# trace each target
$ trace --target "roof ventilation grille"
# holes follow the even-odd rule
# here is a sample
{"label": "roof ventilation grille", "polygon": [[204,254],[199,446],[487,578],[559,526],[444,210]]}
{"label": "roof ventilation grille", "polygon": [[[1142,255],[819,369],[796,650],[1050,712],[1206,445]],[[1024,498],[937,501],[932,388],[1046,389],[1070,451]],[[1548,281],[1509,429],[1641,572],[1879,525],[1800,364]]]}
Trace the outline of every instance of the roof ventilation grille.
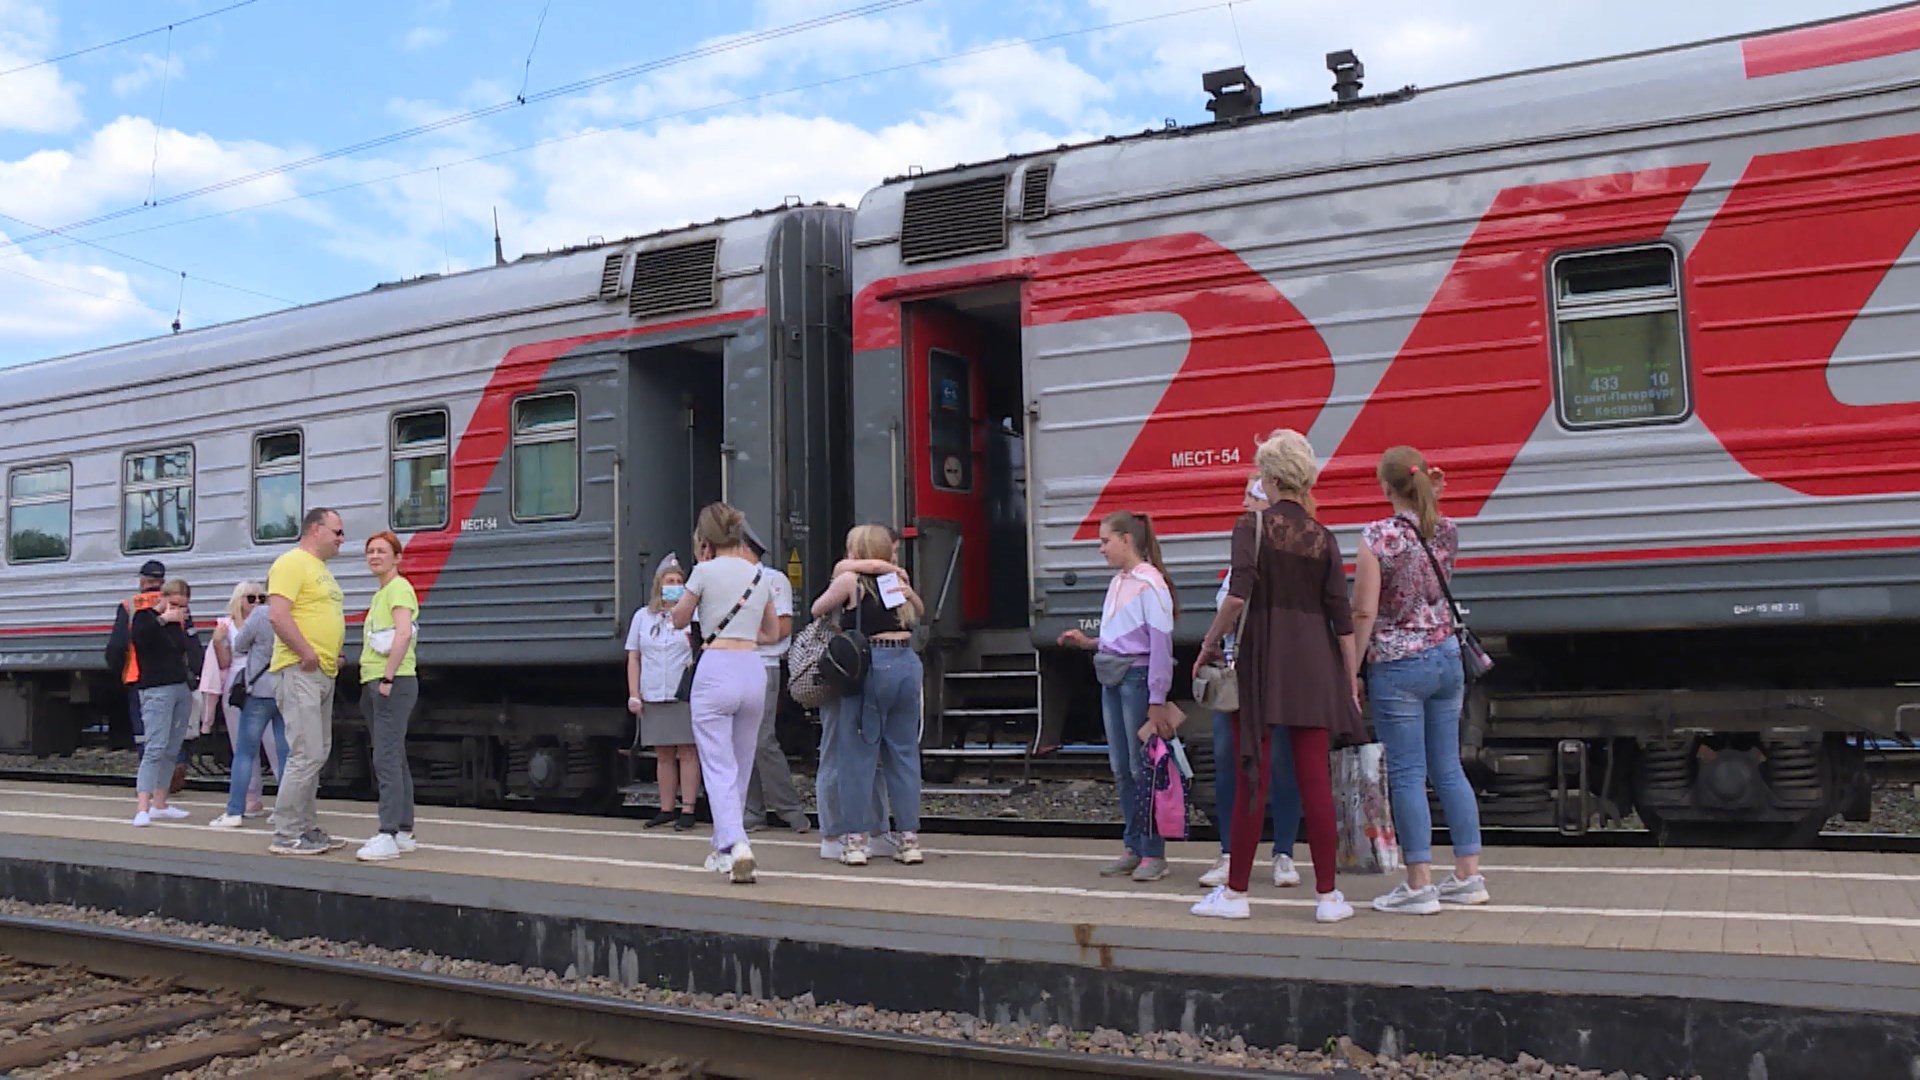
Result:
{"label": "roof ventilation grille", "polygon": [[717,302],[717,239],[637,253],[629,304],[629,314],[635,318],[647,318],[671,313],[709,308]]}
{"label": "roof ventilation grille", "polygon": [[615,252],[606,257],[598,294],[600,299],[605,300],[615,299],[620,295],[624,282],[625,252]]}
{"label": "roof ventilation grille", "polygon": [[901,233],[901,260],[909,264],[1005,248],[1007,243],[1006,191],[1009,177],[1004,174],[979,177],[937,187],[917,187],[906,194]]}
{"label": "roof ventilation grille", "polygon": [[1045,217],[1049,210],[1048,196],[1053,165],[1034,165],[1026,171],[1023,181],[1021,217],[1025,220],[1037,220]]}

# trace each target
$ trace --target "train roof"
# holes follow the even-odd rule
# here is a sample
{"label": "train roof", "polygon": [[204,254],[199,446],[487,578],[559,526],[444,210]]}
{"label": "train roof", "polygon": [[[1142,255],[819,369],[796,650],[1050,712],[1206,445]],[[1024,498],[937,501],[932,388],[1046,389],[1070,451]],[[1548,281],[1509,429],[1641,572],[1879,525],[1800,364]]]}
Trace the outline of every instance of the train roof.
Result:
{"label": "train roof", "polygon": [[91,392],[192,371],[243,364],[264,357],[302,353],[498,315],[597,300],[607,253],[660,248],[717,238],[717,276],[751,272],[763,265],[768,235],[786,214],[843,210],[818,204],[782,207],[644,235],[524,255],[504,264],[379,284],[366,291],[191,330],[0,368],[0,401],[9,407]]}
{"label": "train roof", "polygon": [[[1144,190],[1176,192],[1189,185],[1210,187],[1277,175],[1312,175],[1412,160],[1443,158],[1543,143],[1594,138],[1611,133],[1916,82],[1913,51],[1920,40],[1920,4],[1910,3],[1812,23],[1498,75],[1422,89],[1413,87],[1196,124],[1169,127],[891,178],[863,198],[860,211],[895,212],[900,192],[915,186],[1015,169],[1022,163],[1054,159],[1047,206],[1076,209],[1139,198]],[[856,235],[856,244],[877,242],[885,237]]]}

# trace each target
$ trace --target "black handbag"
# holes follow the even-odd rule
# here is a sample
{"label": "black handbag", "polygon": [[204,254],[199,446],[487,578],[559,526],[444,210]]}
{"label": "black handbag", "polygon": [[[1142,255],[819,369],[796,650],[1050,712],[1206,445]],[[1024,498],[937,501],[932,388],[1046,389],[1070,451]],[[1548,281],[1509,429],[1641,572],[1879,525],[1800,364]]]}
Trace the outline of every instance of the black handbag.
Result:
{"label": "black handbag", "polygon": [[227,701],[230,707],[236,710],[243,709],[249,697],[247,670],[244,664],[227,693]]}
{"label": "black handbag", "polygon": [[691,656],[689,662],[683,672],[676,693],[676,701],[691,702],[694,679],[700,657],[706,646],[712,643],[740,612],[756,590],[762,579],[764,568],[757,568],[752,580],[740,598],[709,634],[702,638],[690,632]]}
{"label": "black handbag", "polygon": [[865,679],[871,667],[871,645],[861,626],[861,606],[856,602],[855,613],[855,628],[848,630],[837,630],[828,637],[818,667],[818,678],[840,696],[857,695],[863,690]]}
{"label": "black handbag", "polygon": [[1466,623],[1462,610],[1450,591],[1446,575],[1442,572],[1435,556],[1415,522],[1408,523],[1426,555],[1454,618],[1455,634],[1459,642],[1462,668],[1467,683],[1474,683],[1485,677],[1494,668],[1494,662],[1484,649],[1476,635]]}

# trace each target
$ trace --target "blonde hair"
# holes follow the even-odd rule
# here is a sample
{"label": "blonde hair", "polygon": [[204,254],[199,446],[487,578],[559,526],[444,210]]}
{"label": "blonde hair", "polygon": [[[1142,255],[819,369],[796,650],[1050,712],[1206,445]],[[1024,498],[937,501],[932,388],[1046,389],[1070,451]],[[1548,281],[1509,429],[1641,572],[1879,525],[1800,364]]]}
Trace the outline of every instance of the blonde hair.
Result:
{"label": "blonde hair", "polygon": [[669,575],[681,576],[683,583],[686,578],[686,574],[674,555],[669,555],[658,567],[653,577],[649,607],[656,612],[664,610],[665,604],[663,592],[665,580]]}
{"label": "blonde hair", "polygon": [[1432,540],[1437,530],[1440,514],[1428,464],[1417,449],[1405,445],[1392,447],[1383,454],[1377,468],[1378,478],[1391,495],[1415,509],[1420,534],[1425,539]]}
{"label": "blonde hair", "polygon": [[[856,526],[849,530],[846,539],[846,550],[849,559],[891,561],[894,557],[895,539],[891,530],[884,525],[867,524]],[[893,610],[902,627],[912,626],[917,618],[910,603]],[[877,596],[877,589],[869,577],[862,575],[858,578],[861,593]]]}
{"label": "blonde hair", "polygon": [[264,587],[260,582],[248,580],[241,582],[235,586],[227,607],[228,615],[236,630],[244,623],[246,614],[244,605],[245,597],[250,594],[259,594],[264,592]]}
{"label": "blonde hair", "polygon": [[1175,618],[1181,613],[1175,586],[1165,567],[1160,547],[1149,515],[1130,511],[1117,511],[1107,515],[1102,521],[1103,528],[1117,535],[1126,537],[1138,555],[1157,570],[1166,586]]}
{"label": "blonde hair", "polygon": [[699,513],[693,538],[697,550],[702,544],[714,551],[741,546],[744,542],[745,516],[741,511],[723,502],[716,502],[708,505]]}
{"label": "blonde hair", "polygon": [[1278,429],[1260,445],[1255,454],[1255,463],[1266,491],[1273,500],[1290,498],[1301,503],[1311,515],[1315,509],[1311,493],[1319,471],[1313,449],[1305,436],[1293,429]]}

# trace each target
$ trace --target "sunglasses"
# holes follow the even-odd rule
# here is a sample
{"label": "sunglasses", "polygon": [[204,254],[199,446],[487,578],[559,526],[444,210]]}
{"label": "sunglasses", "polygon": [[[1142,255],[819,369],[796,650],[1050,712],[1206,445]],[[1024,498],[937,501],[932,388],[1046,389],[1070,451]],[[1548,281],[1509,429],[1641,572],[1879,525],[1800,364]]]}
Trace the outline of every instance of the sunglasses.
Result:
{"label": "sunglasses", "polygon": [[263,594],[245,594],[244,599],[247,603],[259,604],[266,603],[268,599],[267,595]]}
{"label": "sunglasses", "polygon": [[335,529],[331,531],[336,538],[344,538],[346,534],[345,529]]}

